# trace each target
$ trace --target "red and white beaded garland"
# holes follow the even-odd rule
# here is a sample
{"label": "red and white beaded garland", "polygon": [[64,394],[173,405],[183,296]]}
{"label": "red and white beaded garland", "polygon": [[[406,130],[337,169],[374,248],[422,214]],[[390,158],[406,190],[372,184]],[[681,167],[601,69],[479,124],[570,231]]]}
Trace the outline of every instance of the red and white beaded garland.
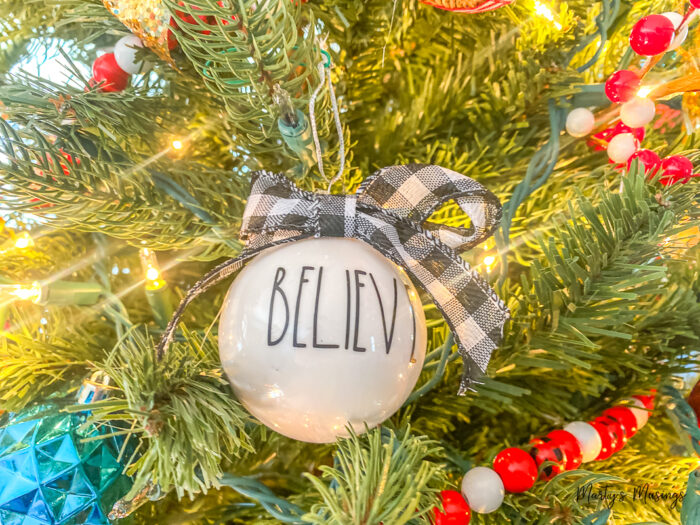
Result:
{"label": "red and white beaded garland", "polygon": [[92,77],[89,83],[104,92],[121,92],[129,85],[131,75],[143,72],[145,68],[143,61],[137,61],[136,56],[138,49],[144,46],[139,38],[133,35],[127,35],[120,39],[115,45],[113,52],[103,54],[96,59],[92,66]]}
{"label": "red and white beaded garland", "polygon": [[[627,69],[614,72],[605,82],[604,91],[611,103],[619,105],[619,121],[615,125],[595,134],[589,142],[597,149],[606,149],[611,163],[630,169],[633,159],[638,158],[649,178],[660,172],[659,181],[665,185],[688,182],[692,176],[692,163],[684,157],[675,156],[662,160],[653,152],[640,149],[645,126],[652,122],[656,114],[656,104],[651,97],[652,89],[642,86],[643,78],[658,60],[663,53],[677,49],[686,39],[691,16],[697,7],[691,1],[691,6],[685,16],[675,12],[649,15],[639,20],[631,32],[629,42],[633,51],[641,56],[647,57],[647,65],[639,72]],[[569,113],[566,122],[566,129],[569,135],[579,138],[593,133],[596,127],[596,116],[587,108],[576,108]],[[609,121],[611,112],[606,112],[602,122]]]}
{"label": "red and white beaded garland", "polygon": [[497,454],[493,462],[493,468],[478,466],[471,469],[464,475],[461,486],[461,494],[452,490],[441,491],[442,512],[437,507],[434,512],[434,525],[468,525],[471,519],[471,513],[488,513],[496,511],[502,504],[506,492],[519,493],[530,490],[538,479],[547,480],[562,472],[577,469],[582,463],[605,460],[621,449],[633,435],[646,424],[654,403],[655,389],[648,396],[632,396],[630,404],[609,408],[591,422],[575,421],[542,437],[531,440],[527,451],[520,448],[507,448]]}

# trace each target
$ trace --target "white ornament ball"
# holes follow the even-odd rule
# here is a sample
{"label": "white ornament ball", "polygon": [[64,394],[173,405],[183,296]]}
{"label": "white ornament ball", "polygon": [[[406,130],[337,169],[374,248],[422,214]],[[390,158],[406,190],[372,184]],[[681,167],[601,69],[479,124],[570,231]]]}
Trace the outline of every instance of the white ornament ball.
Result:
{"label": "white ornament ball", "polygon": [[[688,32],[688,25],[687,23],[683,30],[674,37],[671,44],[668,49],[668,51],[674,50],[681,46],[687,38]],[[678,30],[683,20],[683,15],[676,12],[666,12],[661,14],[669,19],[673,23],[674,29]]]}
{"label": "white ornament ball", "polygon": [[649,411],[645,407],[644,403],[640,399],[632,398],[633,404],[628,406],[633,413],[637,422],[638,430],[645,426],[648,420],[649,416]]}
{"label": "white ornament ball", "polygon": [[468,471],[463,478],[461,488],[462,494],[472,511],[483,514],[489,513],[498,509],[501,505],[504,499],[505,491],[503,483],[499,475],[493,469],[486,467],[475,467]]}
{"label": "white ornament ball", "polygon": [[144,61],[136,61],[136,55],[139,49],[144,47],[142,41],[136,35],[128,35],[123,37],[115,44],[114,51],[114,56],[118,66],[127,73],[132,74],[137,74],[144,71]]}
{"label": "white ornament ball", "polygon": [[638,142],[632,133],[621,133],[611,139],[608,145],[607,152],[610,159],[616,163],[626,163],[629,159],[638,149]]}
{"label": "white ornament ball", "polygon": [[425,319],[418,293],[404,271],[364,242],[345,238],[314,238],[273,247],[254,258],[240,273],[233,283],[224,304],[219,329],[219,347],[222,364],[237,397],[250,412],[268,427],[290,438],[313,443],[326,443],[348,435],[347,424],[359,434],[383,422],[400,408],[414,387],[424,363],[427,336]]}
{"label": "white ornament ball", "polygon": [[566,129],[568,134],[574,137],[582,137],[591,133],[595,126],[595,116],[591,111],[585,108],[578,108],[573,110],[568,114],[566,122]]}
{"label": "white ornament ball", "polygon": [[600,454],[602,447],[602,442],[600,436],[594,427],[588,423],[580,421],[570,423],[564,427],[564,430],[572,434],[580,444],[582,452],[582,462],[588,462],[593,461]]}
{"label": "white ornament ball", "polygon": [[655,113],[655,104],[653,100],[645,97],[637,97],[625,103],[621,106],[620,115],[622,122],[631,128],[638,128],[646,125],[653,120]]}

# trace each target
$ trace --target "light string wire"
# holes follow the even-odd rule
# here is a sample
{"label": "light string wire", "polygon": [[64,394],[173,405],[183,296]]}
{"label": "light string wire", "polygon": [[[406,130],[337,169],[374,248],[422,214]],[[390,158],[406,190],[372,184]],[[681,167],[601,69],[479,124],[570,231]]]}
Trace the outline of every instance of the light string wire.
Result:
{"label": "light string wire", "polygon": [[[559,136],[565,127],[566,113],[565,109],[552,98],[548,104],[550,127],[550,135],[548,140],[533,156],[529,164],[524,179],[516,186],[511,197],[503,206],[503,215],[500,230],[495,234],[496,242],[501,260],[501,273],[498,284],[503,284],[507,275],[508,266],[507,255],[510,245],[510,227],[518,209],[534,192],[545,184],[554,170],[560,154],[561,146]],[[597,62],[600,58],[608,41],[608,31],[612,26],[617,17],[620,6],[620,0],[601,0],[601,11],[595,20],[597,29],[571,50],[565,62],[566,68],[578,53],[586,49],[589,44],[599,37],[600,41],[596,50],[591,59],[577,69],[578,73],[583,73]]]}

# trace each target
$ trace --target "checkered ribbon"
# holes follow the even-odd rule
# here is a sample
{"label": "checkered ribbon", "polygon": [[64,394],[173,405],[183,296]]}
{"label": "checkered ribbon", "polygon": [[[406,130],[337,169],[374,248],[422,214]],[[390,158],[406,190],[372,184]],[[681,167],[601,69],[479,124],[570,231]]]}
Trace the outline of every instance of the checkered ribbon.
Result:
{"label": "checkered ribbon", "polygon": [[[417,284],[427,292],[444,316],[455,337],[465,365],[459,393],[463,394],[487,367],[492,352],[500,343],[504,323],[510,317],[507,308],[483,278],[456,253],[473,247],[491,235],[500,218],[501,207],[497,198],[483,186],[472,179],[438,166],[414,164],[381,169],[365,180],[355,195],[326,195],[302,191],[283,175],[262,171],[255,173],[241,228],[241,238],[247,241],[247,248],[240,256],[215,268],[189,291],[166,330],[157,352],[162,354],[172,338],[180,315],[189,302],[210,287],[242,268],[246,261],[266,248],[308,237],[349,237],[364,241],[405,270]],[[436,209],[453,199],[472,220],[468,228],[457,228],[433,223],[427,220]]]}

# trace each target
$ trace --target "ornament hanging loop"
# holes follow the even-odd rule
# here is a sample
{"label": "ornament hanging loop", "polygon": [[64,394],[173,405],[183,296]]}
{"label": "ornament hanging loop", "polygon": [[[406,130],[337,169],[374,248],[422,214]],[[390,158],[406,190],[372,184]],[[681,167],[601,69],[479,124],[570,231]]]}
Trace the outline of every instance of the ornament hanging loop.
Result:
{"label": "ornament hanging loop", "polygon": [[[322,49],[321,53],[325,57],[325,61],[320,62],[317,66],[321,82],[314,91],[309,101],[309,112],[317,160],[319,171],[322,177],[327,180],[324,170],[323,164],[322,151],[316,122],[315,107],[317,98],[325,83],[328,87],[339,144],[339,166],[338,173],[330,180],[327,188],[324,193],[330,193],[333,184],[339,180],[343,175],[345,164],[345,146],[343,132],[334,87],[332,82],[331,73],[332,64],[330,55],[327,51]],[[325,38],[320,44],[325,47]]]}

